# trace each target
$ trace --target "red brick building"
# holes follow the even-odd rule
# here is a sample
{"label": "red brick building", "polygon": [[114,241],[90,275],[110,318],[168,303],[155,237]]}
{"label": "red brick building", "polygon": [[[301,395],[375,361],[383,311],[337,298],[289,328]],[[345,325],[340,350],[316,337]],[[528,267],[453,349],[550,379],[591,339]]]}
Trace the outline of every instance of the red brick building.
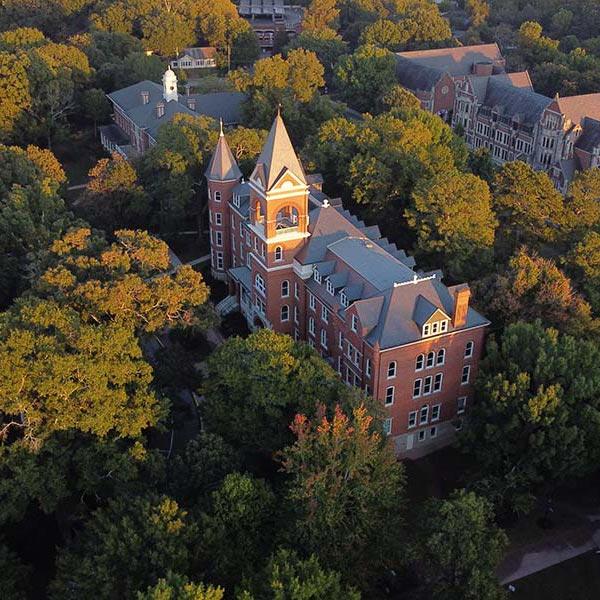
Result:
{"label": "red brick building", "polygon": [[488,321],[469,306],[469,286],[445,286],[440,271],[426,273],[415,270],[414,260],[382,237],[377,226],[366,226],[321,191],[318,178],[306,175],[294,150],[282,120],[278,114],[250,179],[245,182],[222,133],[206,174],[209,195],[212,272],[215,277],[229,282],[231,294],[220,306],[223,311],[239,308],[252,328],[267,327],[309,342],[339,373],[345,382],[362,388],[382,401],[388,412],[384,430],[393,437],[399,455],[417,457],[450,442],[471,402],[476,373]]}

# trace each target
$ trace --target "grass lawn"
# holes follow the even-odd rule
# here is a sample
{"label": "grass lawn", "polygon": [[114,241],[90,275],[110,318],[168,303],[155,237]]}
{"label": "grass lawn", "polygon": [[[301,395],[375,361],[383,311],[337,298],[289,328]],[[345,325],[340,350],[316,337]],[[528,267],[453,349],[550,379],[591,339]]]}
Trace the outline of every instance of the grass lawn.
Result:
{"label": "grass lawn", "polygon": [[600,596],[600,555],[590,552],[529,576],[514,583],[517,591],[509,596],[515,600],[597,600]]}

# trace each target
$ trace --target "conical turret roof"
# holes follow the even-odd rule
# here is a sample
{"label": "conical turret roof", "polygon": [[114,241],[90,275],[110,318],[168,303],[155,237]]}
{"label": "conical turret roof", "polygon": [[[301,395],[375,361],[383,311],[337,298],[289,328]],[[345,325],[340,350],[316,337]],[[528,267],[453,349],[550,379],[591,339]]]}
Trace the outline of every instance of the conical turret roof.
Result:
{"label": "conical turret roof", "polygon": [[264,177],[266,191],[270,190],[274,184],[279,178],[283,171],[287,169],[297,178],[305,184],[307,183],[304,171],[296,153],[294,149],[281,115],[278,113],[274,121],[265,144],[257,161],[255,172],[258,170]]}
{"label": "conical turret roof", "polygon": [[205,174],[208,179],[214,181],[229,181],[238,180],[243,176],[232,153],[221,128],[219,139],[214,153]]}

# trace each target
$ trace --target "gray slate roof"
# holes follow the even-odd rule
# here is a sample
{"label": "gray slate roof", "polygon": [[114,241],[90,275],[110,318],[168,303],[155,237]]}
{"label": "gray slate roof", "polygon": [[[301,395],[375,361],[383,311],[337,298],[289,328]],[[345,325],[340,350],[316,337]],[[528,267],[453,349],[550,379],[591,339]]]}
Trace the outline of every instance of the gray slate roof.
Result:
{"label": "gray slate roof", "polygon": [[594,148],[600,147],[600,121],[588,117],[588,118],[583,119],[583,132],[576,143],[576,147],[586,152],[591,153]]}
{"label": "gray slate roof", "polygon": [[399,83],[410,90],[430,91],[445,74],[443,70],[418,63],[396,54],[396,76]]}
{"label": "gray slate roof", "polygon": [[238,180],[243,176],[233,156],[222,130],[221,131],[217,145],[205,174],[209,180],[218,181],[229,181]]}
{"label": "gray slate roof", "polygon": [[500,107],[502,116],[519,117],[523,123],[533,124],[539,121],[545,109],[552,103],[552,99],[524,88],[518,88],[492,77],[488,82],[484,103],[489,108]]}

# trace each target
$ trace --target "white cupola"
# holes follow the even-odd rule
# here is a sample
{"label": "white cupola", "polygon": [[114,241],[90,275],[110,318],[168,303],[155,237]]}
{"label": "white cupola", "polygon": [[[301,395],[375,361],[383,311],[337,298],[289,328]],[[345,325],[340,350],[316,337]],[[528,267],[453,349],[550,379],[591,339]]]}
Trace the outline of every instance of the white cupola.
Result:
{"label": "white cupola", "polygon": [[163,83],[163,97],[166,102],[174,101],[178,101],[177,78],[174,72],[169,67],[164,74],[162,79]]}

